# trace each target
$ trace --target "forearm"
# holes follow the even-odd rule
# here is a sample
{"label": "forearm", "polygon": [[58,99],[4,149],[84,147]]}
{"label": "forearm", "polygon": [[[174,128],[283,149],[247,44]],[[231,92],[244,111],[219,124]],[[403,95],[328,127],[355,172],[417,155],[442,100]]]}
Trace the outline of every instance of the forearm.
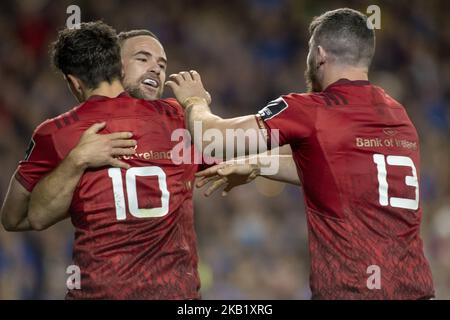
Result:
{"label": "forearm", "polygon": [[224,119],[211,113],[209,106],[204,99],[192,98],[186,105],[186,116],[187,126],[193,138],[195,144],[199,150],[214,150],[216,154],[205,154],[205,156],[212,157],[217,159],[228,160],[239,157],[258,154],[267,150],[266,138],[263,135],[258,126],[254,115],[243,116],[234,118]]}
{"label": "forearm", "polygon": [[[223,119],[211,113],[209,106],[204,99],[197,98],[193,98],[189,101],[185,102],[187,125],[194,139],[195,145],[202,150],[211,142],[204,140],[202,134],[207,130],[212,129],[219,130],[221,134],[223,145],[223,152],[219,155],[211,155],[217,158],[227,159],[231,157],[227,153],[226,129],[256,130],[256,132],[253,138],[257,140],[252,147],[247,147],[247,141],[244,140],[243,148],[238,147],[236,141],[233,141],[234,153],[232,156],[236,162],[250,163],[255,170],[255,174],[260,175],[268,179],[284,182],[297,185],[301,184],[293,157],[289,146],[284,146],[271,151],[267,154],[265,141],[261,144],[260,133],[255,120],[250,116],[241,117],[232,119]],[[243,138],[248,140],[252,136],[246,131]],[[196,127],[200,126],[201,130]],[[237,135],[237,139],[241,138]]]}
{"label": "forearm", "polygon": [[71,152],[60,164],[57,168],[39,182],[32,191],[28,211],[28,216],[31,226],[36,230],[43,230],[67,217],[69,208],[72,200],[75,189],[86,167],[72,156]]}
{"label": "forearm", "polygon": [[[294,160],[293,159],[292,155],[266,155],[264,156],[260,156],[259,163],[260,173],[259,175],[265,178],[272,180],[288,183],[300,186],[301,184]],[[278,166],[277,170],[267,170],[267,174],[265,174],[264,166],[270,163],[272,166],[276,166],[276,162],[278,162]]]}
{"label": "forearm", "polygon": [[199,141],[203,140],[201,136],[195,135],[201,132],[198,131],[199,125],[203,132],[204,132],[210,129],[215,129],[219,127],[219,123],[223,120],[222,118],[213,114],[212,113],[207,103],[202,99],[195,99],[188,103],[185,110],[186,116],[186,124],[188,129],[191,133],[194,139]]}
{"label": "forearm", "polygon": [[5,230],[10,231],[28,231],[32,229],[27,216],[28,205],[30,196],[30,193],[17,181],[14,176],[11,179],[9,187],[3,204],[1,210],[1,221],[3,226]]}
{"label": "forearm", "polygon": [[301,185],[296,166],[292,156],[292,151],[290,145],[284,145],[284,146],[276,148],[266,152],[261,153],[257,155],[236,158],[234,162],[241,163],[245,163],[250,164],[255,176],[261,176],[268,179],[297,185]]}

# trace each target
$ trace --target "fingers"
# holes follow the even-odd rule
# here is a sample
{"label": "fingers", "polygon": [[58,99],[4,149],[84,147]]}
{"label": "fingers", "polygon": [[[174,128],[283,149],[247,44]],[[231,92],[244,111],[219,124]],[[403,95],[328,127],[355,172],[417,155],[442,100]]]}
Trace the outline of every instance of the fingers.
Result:
{"label": "fingers", "polygon": [[100,123],[96,123],[89,127],[85,132],[85,133],[90,134],[94,134],[98,132],[106,126],[106,122],[102,122]]}
{"label": "fingers", "polygon": [[114,148],[121,148],[134,147],[137,145],[137,141],[135,140],[122,139],[118,139],[116,140],[112,140],[111,142],[111,146]]}
{"label": "fingers", "polygon": [[217,180],[221,178],[220,176],[214,175],[215,176],[208,177],[204,177],[197,181],[196,184],[197,188],[200,188],[204,186],[210,182],[213,181]]}
{"label": "fingers", "polygon": [[194,70],[192,70],[188,72],[184,71],[180,72],[177,74],[171,74],[169,77],[169,79],[179,85],[180,85],[182,81],[193,81],[193,80],[197,81],[201,81],[201,78],[198,72]]}
{"label": "fingers", "polygon": [[227,176],[235,172],[236,167],[232,165],[228,164],[219,164],[214,166],[213,166],[204,170],[195,173],[195,176],[198,177],[203,178],[196,183],[201,185],[200,187],[204,185],[212,179],[206,179],[209,178],[215,178],[219,176]]}
{"label": "fingers", "polygon": [[227,180],[226,178],[222,178],[216,181],[208,188],[204,194],[207,197],[211,195],[213,193],[218,189],[223,186],[227,184]]}
{"label": "fingers", "polygon": [[135,154],[136,152],[137,151],[133,148],[113,148],[111,152],[111,156],[130,156]]}
{"label": "fingers", "polygon": [[200,75],[197,71],[193,70],[192,69],[189,73],[193,80],[197,81],[201,81],[201,79]]}
{"label": "fingers", "polygon": [[198,172],[196,173],[195,174],[196,177],[207,177],[218,174],[217,173],[217,170],[223,167],[223,165],[219,164]]}
{"label": "fingers", "polygon": [[165,85],[172,89],[172,91],[177,90],[175,89],[179,86],[178,85],[176,82],[172,81],[167,81],[166,80]]}
{"label": "fingers", "polygon": [[191,76],[191,72],[187,72],[183,71],[178,74],[186,81],[192,81],[193,79],[192,74]]}
{"label": "fingers", "polygon": [[129,169],[130,167],[130,165],[117,159],[112,158],[109,163],[111,166],[125,169]]}
{"label": "fingers", "polygon": [[195,184],[197,188],[201,188],[202,187],[207,183],[208,179],[207,178],[203,178],[203,177],[199,179],[197,179]]}
{"label": "fingers", "polygon": [[212,102],[212,98],[209,92],[207,91],[205,91],[206,95],[206,99],[209,106]]}
{"label": "fingers", "polygon": [[238,176],[250,176],[257,175],[256,169],[250,164],[246,163],[231,163],[217,170],[217,174],[224,177],[227,176],[233,175]]}
{"label": "fingers", "polygon": [[202,179],[196,180],[195,185],[197,188],[201,188],[204,184],[205,179],[201,178]]}
{"label": "fingers", "polygon": [[122,139],[128,139],[132,137],[134,135],[130,132],[114,132],[116,133],[112,133],[105,136],[111,140]]}
{"label": "fingers", "polygon": [[183,80],[184,82],[184,80],[183,76],[179,73],[180,74],[173,74],[169,76],[170,81],[168,82],[172,81],[174,82],[178,85],[180,85]]}

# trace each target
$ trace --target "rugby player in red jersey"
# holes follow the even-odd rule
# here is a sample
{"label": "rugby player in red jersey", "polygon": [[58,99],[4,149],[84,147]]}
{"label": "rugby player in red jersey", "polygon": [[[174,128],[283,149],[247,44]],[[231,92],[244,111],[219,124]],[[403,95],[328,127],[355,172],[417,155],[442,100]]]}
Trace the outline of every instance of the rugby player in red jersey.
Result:
{"label": "rugby player in red jersey", "polygon": [[[69,290],[66,298],[151,299],[195,299],[200,297],[199,291],[200,285],[197,269],[197,257],[192,205],[192,185],[197,166],[192,164],[174,164],[170,154],[175,142],[171,141],[171,134],[175,129],[184,128],[184,114],[174,99],[149,101],[134,99],[126,94],[120,81],[121,73],[120,49],[115,31],[102,22],[81,24],[81,29],[62,30],[53,46],[53,63],[64,75],[72,92],[82,103],[68,112],[45,122],[36,129],[26,159],[20,163],[2,208],[2,222],[8,230],[42,230],[70,215],[75,231],[73,263],[81,269],[81,290]],[[146,89],[155,99],[160,97],[165,78],[165,55],[158,41],[151,52],[153,56],[147,65],[149,71],[144,84],[152,87]],[[101,129],[103,134],[96,134]]]}
{"label": "rugby player in red jersey", "polygon": [[[311,22],[306,78],[311,93],[284,95],[272,101],[257,114],[230,119],[223,119],[211,113],[208,104],[204,99],[204,89],[199,75],[194,71],[172,75],[168,84],[185,108],[189,128],[194,128],[194,121],[202,121],[203,131],[212,128],[222,131],[224,138],[226,129],[249,129],[280,133],[278,140],[269,143],[291,146],[298,177],[295,182],[303,184],[309,239],[309,249],[311,261],[310,282],[313,299],[428,299],[435,296],[429,262],[425,259],[420,232],[422,213],[419,198],[419,186],[420,168],[418,135],[403,106],[392,98],[381,88],[368,82],[368,71],[375,49],[375,32],[368,24],[366,16],[357,11],[345,8],[327,12]],[[240,183],[251,180],[252,168],[244,165],[218,165],[208,170],[205,176],[216,174],[213,188],[225,184],[229,190],[235,183],[227,179],[241,177]],[[246,146],[246,150],[234,150],[243,154],[255,152]],[[190,130],[197,142],[195,130]]]}

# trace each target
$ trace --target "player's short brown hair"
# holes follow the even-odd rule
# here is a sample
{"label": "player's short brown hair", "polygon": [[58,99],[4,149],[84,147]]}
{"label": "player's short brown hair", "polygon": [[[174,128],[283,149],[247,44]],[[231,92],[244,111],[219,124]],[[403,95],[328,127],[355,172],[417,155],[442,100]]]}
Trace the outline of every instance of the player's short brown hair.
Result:
{"label": "player's short brown hair", "polygon": [[119,33],[118,38],[118,39],[120,46],[122,46],[124,42],[128,39],[139,36],[149,36],[159,41],[155,34],[148,30],[144,29],[135,29],[137,30],[124,31]]}
{"label": "player's short brown hair", "polygon": [[116,79],[120,79],[121,75],[121,64],[120,47],[118,43],[116,31],[110,26],[101,21],[94,21],[96,22],[81,23],[79,29],[71,29],[65,28],[59,32],[56,40],[51,46],[51,54],[53,65],[65,75],[70,74],[77,77],[89,88],[96,88],[101,82],[106,81],[110,83]]}
{"label": "player's short brown hair", "polygon": [[367,22],[367,17],[359,11],[347,8],[343,8],[326,12],[318,17],[314,18],[309,27],[309,30],[313,41],[312,45],[318,46],[319,45],[323,47],[325,51],[333,56],[337,62],[349,65],[361,65],[369,67],[371,63],[375,50],[375,33],[373,28],[369,28]]}

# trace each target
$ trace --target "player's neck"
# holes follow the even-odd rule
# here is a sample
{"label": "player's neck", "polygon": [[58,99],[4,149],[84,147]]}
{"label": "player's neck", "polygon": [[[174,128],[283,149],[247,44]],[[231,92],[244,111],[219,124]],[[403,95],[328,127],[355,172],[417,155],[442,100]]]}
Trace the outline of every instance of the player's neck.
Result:
{"label": "player's neck", "polygon": [[343,66],[337,66],[332,68],[324,75],[323,84],[324,89],[333,83],[341,79],[347,79],[352,81],[361,80],[368,80],[368,72],[367,68],[363,68]]}
{"label": "player's neck", "polygon": [[124,88],[120,81],[118,80],[114,80],[110,83],[106,81],[100,83],[98,87],[92,90],[89,90],[86,94],[87,98],[88,98],[95,95],[106,96],[104,97],[114,98],[116,97],[123,92],[124,92]]}

